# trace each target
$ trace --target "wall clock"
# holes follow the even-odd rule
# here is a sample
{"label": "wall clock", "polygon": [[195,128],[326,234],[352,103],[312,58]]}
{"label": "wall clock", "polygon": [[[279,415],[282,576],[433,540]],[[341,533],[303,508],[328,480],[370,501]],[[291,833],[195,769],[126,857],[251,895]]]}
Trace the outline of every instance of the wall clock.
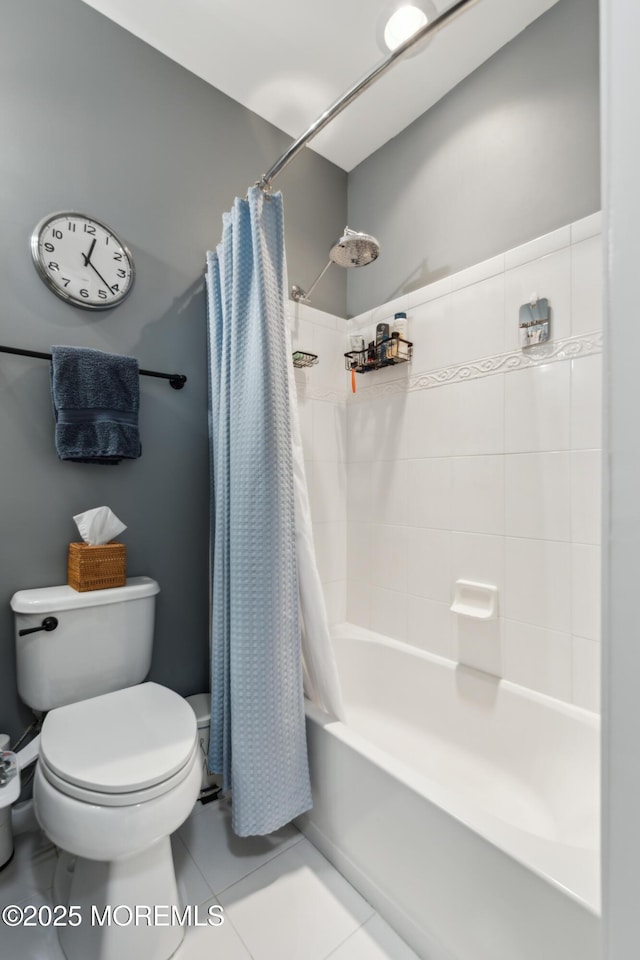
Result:
{"label": "wall clock", "polygon": [[111,228],[99,220],[81,213],[71,211],[50,214],[37,224],[31,238],[31,249],[34,262],[39,274],[50,290],[70,304],[89,309],[105,309],[114,307],[121,303],[131,291],[135,276],[132,254]]}

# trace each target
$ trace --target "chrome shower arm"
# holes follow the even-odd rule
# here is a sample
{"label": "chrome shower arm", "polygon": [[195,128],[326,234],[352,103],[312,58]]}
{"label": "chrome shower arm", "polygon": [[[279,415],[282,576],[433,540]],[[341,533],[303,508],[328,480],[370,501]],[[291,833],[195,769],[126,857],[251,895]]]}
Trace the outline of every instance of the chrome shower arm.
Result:
{"label": "chrome shower arm", "polygon": [[311,293],[332,264],[331,258],[317,277],[307,291],[305,291],[297,285],[293,285],[291,291],[291,296],[295,301],[304,303],[309,302]]}

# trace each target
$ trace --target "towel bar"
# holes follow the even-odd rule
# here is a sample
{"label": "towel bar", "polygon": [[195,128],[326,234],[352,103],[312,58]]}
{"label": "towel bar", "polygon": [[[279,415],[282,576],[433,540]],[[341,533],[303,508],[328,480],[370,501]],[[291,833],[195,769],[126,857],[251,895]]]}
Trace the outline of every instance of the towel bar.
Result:
{"label": "towel bar", "polygon": [[[140,369],[139,371],[140,375],[149,376],[159,378],[168,379],[171,386],[175,389],[181,389],[187,381],[187,376],[180,374],[170,374],[148,370]],[[43,359],[51,360],[51,354],[47,353],[28,350],[4,346],[0,346],[0,352],[17,355],[21,355]]]}

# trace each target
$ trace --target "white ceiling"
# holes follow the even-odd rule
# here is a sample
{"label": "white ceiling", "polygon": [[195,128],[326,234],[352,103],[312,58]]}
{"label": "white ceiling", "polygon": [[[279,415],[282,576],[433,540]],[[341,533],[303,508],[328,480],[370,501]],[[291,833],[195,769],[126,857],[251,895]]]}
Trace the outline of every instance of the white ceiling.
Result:
{"label": "white ceiling", "polygon": [[[85,2],[296,139],[334,101],[385,57],[376,40],[377,26],[390,0],[243,0],[83,0]],[[481,0],[438,33],[423,52],[397,64],[313,140],[313,149],[348,171],[397,134],[558,0]],[[437,10],[444,10],[451,0],[434,0]]]}

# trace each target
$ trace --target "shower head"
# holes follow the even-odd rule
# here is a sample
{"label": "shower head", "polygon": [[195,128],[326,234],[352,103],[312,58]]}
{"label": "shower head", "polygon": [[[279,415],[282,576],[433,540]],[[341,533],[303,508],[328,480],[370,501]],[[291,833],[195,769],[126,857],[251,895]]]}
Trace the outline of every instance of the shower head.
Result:
{"label": "shower head", "polygon": [[378,258],[380,251],[380,245],[376,239],[370,235],[352,230],[347,226],[342,237],[330,250],[330,258],[333,263],[346,268],[366,266]]}
{"label": "shower head", "polygon": [[342,237],[331,247],[329,255],[330,259],[321,272],[306,292],[296,285],[292,286],[291,297],[298,302],[309,302],[311,292],[333,263],[344,268],[360,267],[365,266],[377,259],[380,253],[380,246],[377,240],[370,235],[352,230],[347,226]]}

